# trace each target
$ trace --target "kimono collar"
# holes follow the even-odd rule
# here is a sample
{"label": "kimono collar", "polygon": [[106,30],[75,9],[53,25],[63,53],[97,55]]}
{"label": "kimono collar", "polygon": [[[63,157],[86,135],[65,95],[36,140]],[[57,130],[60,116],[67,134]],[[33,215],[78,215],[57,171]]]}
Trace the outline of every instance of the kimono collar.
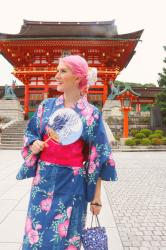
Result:
{"label": "kimono collar", "polygon": [[[82,96],[75,104],[73,108],[74,109],[78,109],[82,110],[86,108],[88,106],[88,102],[86,97],[84,96]],[[55,105],[58,106],[64,107],[64,96],[62,95],[58,97],[55,102]]]}

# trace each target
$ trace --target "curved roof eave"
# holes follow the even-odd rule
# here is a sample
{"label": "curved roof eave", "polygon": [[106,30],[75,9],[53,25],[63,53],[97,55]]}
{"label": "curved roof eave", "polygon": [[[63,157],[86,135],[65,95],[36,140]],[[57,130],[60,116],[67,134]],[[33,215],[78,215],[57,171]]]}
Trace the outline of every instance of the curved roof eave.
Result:
{"label": "curved roof eave", "polygon": [[115,20],[109,21],[84,22],[56,22],[34,21],[25,20],[18,34],[14,34],[0,33],[0,40],[7,40],[9,39],[14,40],[20,40],[24,39],[31,40],[46,39],[50,40],[57,39],[55,40],[61,39],[65,39],[64,40],[68,39],[79,40],[85,39],[86,40],[92,39],[99,40],[120,40],[139,39],[142,34],[143,30],[139,30],[137,31],[125,34],[118,34],[117,27],[115,24]]}
{"label": "curved roof eave", "polygon": [[[141,41],[140,38],[141,37],[134,38],[125,36],[121,37],[121,35],[119,35],[115,37],[83,37],[85,36],[79,37],[48,37],[50,36],[45,37],[41,36],[42,37],[25,37],[17,35],[18,36],[10,34],[0,33],[0,40],[4,41],[7,40],[113,40],[122,41],[126,40],[126,41],[130,40],[137,41]],[[130,34],[132,34],[131,32]]]}

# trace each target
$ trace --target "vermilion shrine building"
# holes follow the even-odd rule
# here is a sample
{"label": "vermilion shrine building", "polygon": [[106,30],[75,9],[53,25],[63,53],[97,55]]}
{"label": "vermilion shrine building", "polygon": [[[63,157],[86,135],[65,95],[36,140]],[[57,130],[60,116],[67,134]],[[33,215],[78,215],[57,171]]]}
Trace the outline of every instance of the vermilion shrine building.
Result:
{"label": "vermilion shrine building", "polygon": [[30,21],[24,20],[24,22],[19,33],[17,34],[8,34],[0,33],[0,53],[13,65],[14,69],[13,74],[17,78],[24,84],[24,111],[26,116],[30,112],[34,111],[35,107],[31,107],[31,101],[36,100],[40,101],[45,98],[55,96],[59,94],[56,89],[55,78],[57,64],[60,57],[69,54],[78,54],[82,56],[87,60],[90,67],[96,67],[98,71],[98,80],[96,84],[89,89],[89,99],[94,101],[97,100],[101,100],[103,105],[107,98],[109,91],[109,83],[115,80],[117,76],[128,64],[135,52],[136,45],[140,39],[143,30],[141,30],[127,34],[118,34],[114,21],[102,22],[48,22]]}

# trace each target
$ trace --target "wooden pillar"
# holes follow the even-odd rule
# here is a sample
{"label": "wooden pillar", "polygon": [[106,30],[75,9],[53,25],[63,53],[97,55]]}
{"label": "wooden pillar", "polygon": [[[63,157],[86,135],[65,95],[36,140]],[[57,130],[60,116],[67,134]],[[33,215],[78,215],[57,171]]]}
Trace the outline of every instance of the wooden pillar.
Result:
{"label": "wooden pillar", "polygon": [[104,81],[103,93],[102,100],[104,106],[106,99],[107,101],[108,93],[108,86],[106,81]]}
{"label": "wooden pillar", "polygon": [[46,76],[45,77],[45,81],[43,82],[45,82],[44,95],[44,99],[47,99],[48,97],[49,88],[48,87],[48,80]]}
{"label": "wooden pillar", "polygon": [[123,126],[123,138],[128,138],[128,114],[129,110],[124,108],[123,111],[124,115]]}
{"label": "wooden pillar", "polygon": [[48,97],[48,84],[45,84],[44,95],[44,99],[47,99]]}
{"label": "wooden pillar", "polygon": [[136,105],[136,112],[141,112],[141,105],[142,104],[138,103]]}
{"label": "wooden pillar", "polygon": [[29,106],[29,84],[27,83],[25,84],[25,88],[24,103],[24,113],[25,119],[28,118]]}

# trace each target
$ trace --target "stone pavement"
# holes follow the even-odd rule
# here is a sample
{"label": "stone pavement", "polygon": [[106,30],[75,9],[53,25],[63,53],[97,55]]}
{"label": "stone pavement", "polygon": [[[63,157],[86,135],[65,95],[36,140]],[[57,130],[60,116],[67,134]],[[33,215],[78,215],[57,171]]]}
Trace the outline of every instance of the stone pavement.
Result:
{"label": "stone pavement", "polygon": [[[20,181],[17,181],[15,178],[17,172],[21,164],[22,160],[19,150],[0,150],[0,250],[17,250],[21,249],[21,243],[23,235],[25,221],[31,183],[32,179]],[[107,232],[109,239],[109,250],[123,250],[122,243],[119,237],[119,233],[117,229],[109,202],[105,189],[105,183],[102,190],[102,200],[104,205],[101,213],[99,218],[101,225],[106,227]],[[91,214],[89,210],[88,211],[87,226],[90,226]],[[114,185],[113,183],[109,185]]]}
{"label": "stone pavement", "polygon": [[[114,157],[116,161],[119,180],[117,182],[109,183],[105,182],[102,189],[103,203],[104,205],[101,214],[99,218],[102,225],[106,227],[109,238],[109,250],[166,250],[166,152],[114,152]],[[15,176],[22,161],[19,151],[14,151],[0,150],[0,250],[19,250],[20,248],[23,233],[29,194],[31,184],[31,180],[17,181]],[[91,213],[88,213],[87,227],[89,225],[91,217]]]}
{"label": "stone pavement", "polygon": [[166,250],[166,152],[114,152],[114,156],[118,167],[118,174],[119,180],[110,187],[109,183],[105,184],[107,196],[108,196],[115,220],[123,246],[124,250]]}

